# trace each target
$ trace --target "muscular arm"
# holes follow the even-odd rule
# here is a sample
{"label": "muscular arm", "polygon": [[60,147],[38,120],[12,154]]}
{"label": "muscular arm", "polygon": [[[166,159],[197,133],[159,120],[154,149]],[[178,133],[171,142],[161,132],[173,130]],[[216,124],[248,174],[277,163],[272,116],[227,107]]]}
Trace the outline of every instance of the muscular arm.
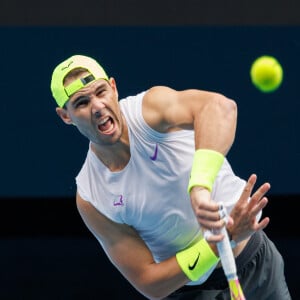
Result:
{"label": "muscular arm", "polygon": [[160,263],[155,262],[151,253],[134,229],[124,224],[120,224],[113,222],[97,211],[89,202],[85,201],[77,194],[77,206],[81,216],[89,229],[99,241],[111,261],[123,275],[137,290],[150,299],[161,299],[185,284],[189,281],[180,268],[178,264],[175,256],[167,260]]}
{"label": "muscular arm", "polygon": [[217,93],[195,90],[176,91],[166,87],[154,87],[148,91],[145,95],[143,103],[143,115],[147,123],[156,130],[162,132],[168,132],[181,129],[194,129],[195,133],[195,148],[198,149],[202,148],[214,150],[226,155],[232,145],[235,135],[236,128],[237,110],[235,102]]}
{"label": "muscular arm", "polygon": [[[148,91],[145,95],[143,103],[143,115],[146,122],[154,129],[160,132],[169,132],[182,129],[194,129],[195,135],[195,149],[208,149],[216,151],[226,155],[230,148],[234,140],[236,128],[237,112],[237,108],[235,102],[217,93],[195,90],[176,91],[166,87],[154,87]],[[219,219],[218,205],[210,199],[210,193],[207,189],[200,186],[195,186],[190,193],[192,206],[199,223],[204,228],[219,229],[224,225],[224,221]],[[209,240],[215,242],[222,240],[222,235],[212,235]]]}

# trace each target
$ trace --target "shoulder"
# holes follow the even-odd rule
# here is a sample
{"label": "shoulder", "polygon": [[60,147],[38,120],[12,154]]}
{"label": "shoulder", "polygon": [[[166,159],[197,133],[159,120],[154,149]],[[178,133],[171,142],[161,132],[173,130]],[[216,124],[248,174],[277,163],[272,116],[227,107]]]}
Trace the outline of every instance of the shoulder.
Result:
{"label": "shoulder", "polygon": [[143,98],[143,102],[147,105],[148,104],[152,105],[157,104],[155,105],[163,104],[170,99],[177,96],[178,92],[175,90],[169,87],[165,86],[155,86],[153,87],[152,87],[146,91]]}
{"label": "shoulder", "polygon": [[143,100],[143,109],[149,109],[160,110],[165,109],[176,108],[181,110],[184,107],[192,108],[193,109],[197,106],[198,108],[207,104],[231,100],[221,94],[216,92],[197,89],[192,88],[183,90],[176,90],[172,88],[165,86],[154,86],[147,91],[144,95]]}
{"label": "shoulder", "polygon": [[142,108],[142,114],[145,121],[150,127],[160,132],[165,132],[166,118],[165,118],[167,111],[169,111],[176,101],[178,94],[179,93],[175,90],[166,86],[155,86],[147,90],[143,97]]}

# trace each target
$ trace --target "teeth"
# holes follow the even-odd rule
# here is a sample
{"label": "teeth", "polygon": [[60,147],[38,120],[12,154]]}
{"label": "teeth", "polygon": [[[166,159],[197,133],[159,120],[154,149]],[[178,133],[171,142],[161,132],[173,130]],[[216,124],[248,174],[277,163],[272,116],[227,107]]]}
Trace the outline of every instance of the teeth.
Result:
{"label": "teeth", "polygon": [[101,125],[102,125],[108,121],[109,117],[108,117],[104,119],[98,124]]}

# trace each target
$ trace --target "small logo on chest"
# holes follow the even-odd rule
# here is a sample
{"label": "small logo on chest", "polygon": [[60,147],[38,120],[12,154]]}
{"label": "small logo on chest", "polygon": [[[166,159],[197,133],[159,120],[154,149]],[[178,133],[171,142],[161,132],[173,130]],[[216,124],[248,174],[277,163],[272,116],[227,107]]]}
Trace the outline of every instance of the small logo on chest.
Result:
{"label": "small logo on chest", "polygon": [[114,200],[113,205],[116,206],[124,206],[123,195],[121,195],[116,199]]}
{"label": "small logo on chest", "polygon": [[154,152],[152,156],[150,156],[150,159],[154,161],[157,159],[158,151],[158,147],[157,143],[154,151]]}

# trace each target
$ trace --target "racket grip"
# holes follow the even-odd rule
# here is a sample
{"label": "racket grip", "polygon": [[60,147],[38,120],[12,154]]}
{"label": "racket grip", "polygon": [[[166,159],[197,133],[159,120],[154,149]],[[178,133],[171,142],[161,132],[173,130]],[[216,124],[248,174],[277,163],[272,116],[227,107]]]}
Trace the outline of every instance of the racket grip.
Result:
{"label": "racket grip", "polygon": [[[235,278],[237,273],[236,268],[235,260],[231,247],[228,234],[226,229],[226,225],[219,231],[224,237],[222,241],[217,243],[217,247],[219,252],[219,254],[224,272],[228,280]],[[221,202],[220,205],[220,217],[222,218],[227,216],[227,213],[225,208]]]}
{"label": "racket grip", "polygon": [[221,241],[217,243],[217,246],[222,265],[225,275],[226,276],[228,280],[230,280],[236,277],[237,272],[236,267],[235,260],[230,243],[228,234],[226,229],[225,226],[220,230],[220,233],[224,235],[224,239]]}

